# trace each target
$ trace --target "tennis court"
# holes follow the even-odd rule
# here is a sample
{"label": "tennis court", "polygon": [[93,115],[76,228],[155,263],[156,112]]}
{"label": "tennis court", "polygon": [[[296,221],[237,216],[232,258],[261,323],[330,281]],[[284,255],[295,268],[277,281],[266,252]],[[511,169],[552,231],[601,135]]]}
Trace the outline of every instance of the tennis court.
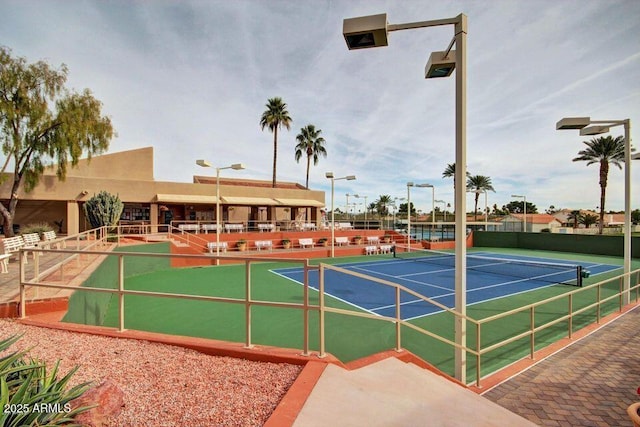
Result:
{"label": "tennis court", "polygon": [[[591,262],[582,262],[577,264],[575,260],[554,259],[529,256],[498,254],[490,252],[475,252],[467,256],[467,303],[471,305],[559,284],[577,286],[581,284],[582,272],[588,271],[591,276],[617,270],[620,266]],[[409,252],[398,252],[398,257],[338,265],[345,269],[394,282],[436,301],[450,308],[454,308],[454,254],[441,252],[413,250]],[[325,292],[335,298],[373,314],[395,317],[395,293],[393,289],[365,279],[334,271],[327,271],[325,278]],[[404,292],[401,296],[401,319],[410,320],[439,312],[439,308]],[[302,284],[304,271],[298,267],[272,270],[276,274]],[[311,288],[318,289],[318,272],[311,272],[309,279]]]}

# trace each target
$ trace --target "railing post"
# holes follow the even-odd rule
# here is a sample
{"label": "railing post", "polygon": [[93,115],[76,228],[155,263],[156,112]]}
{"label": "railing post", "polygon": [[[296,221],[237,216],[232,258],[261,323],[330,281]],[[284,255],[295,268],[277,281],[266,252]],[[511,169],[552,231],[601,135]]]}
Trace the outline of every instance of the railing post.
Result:
{"label": "railing post", "polygon": [[18,254],[18,261],[20,266],[19,270],[20,290],[20,317],[24,319],[26,316],[26,288],[24,282],[25,274],[24,261],[23,259],[24,253],[21,249]]}
{"label": "railing post", "polygon": [[303,351],[302,356],[309,356],[309,289],[309,283],[308,278],[309,274],[309,265],[308,260],[304,260],[303,287]]}
{"label": "railing post", "polygon": [[125,308],[124,291],[124,255],[118,255],[118,290],[119,312],[119,331],[121,332],[125,330],[125,316],[124,312]]}
{"label": "railing post", "polygon": [[481,386],[481,323],[477,322],[476,325],[476,353],[477,351],[476,360],[476,385],[479,389]]}
{"label": "railing post", "polygon": [[396,327],[396,352],[402,352],[401,339],[401,319],[400,288],[396,285],[395,290],[396,319],[395,323]]}
{"label": "railing post", "polygon": [[535,306],[531,306],[530,309],[530,328],[531,332],[530,345],[530,358],[531,360],[535,360],[534,353],[535,355]]}
{"label": "railing post", "polygon": [[569,292],[568,307],[568,317],[569,315],[568,324],[568,336],[570,340],[572,337],[573,321],[572,323],[573,317],[572,305],[573,301],[573,294]]}
{"label": "railing post", "polygon": [[602,285],[598,285],[597,288],[597,318],[596,323],[599,324],[601,319],[601,291]]}
{"label": "railing post", "polygon": [[246,325],[245,334],[245,348],[249,349],[253,347],[251,338],[251,271],[250,267],[251,261],[246,259],[245,266],[245,321]]}
{"label": "railing post", "polygon": [[324,359],[325,355],[325,330],[324,293],[324,265],[321,263],[319,267],[319,328],[319,357]]}

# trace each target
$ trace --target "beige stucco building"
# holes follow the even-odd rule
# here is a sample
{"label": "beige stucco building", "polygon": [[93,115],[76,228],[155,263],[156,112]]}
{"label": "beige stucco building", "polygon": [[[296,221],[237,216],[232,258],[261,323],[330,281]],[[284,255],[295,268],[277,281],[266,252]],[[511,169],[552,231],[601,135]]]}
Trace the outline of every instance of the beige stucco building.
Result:
{"label": "beige stucco building", "polygon": [[[139,149],[103,155],[80,160],[76,168],[69,167],[65,181],[58,180],[53,169],[47,171],[36,188],[28,194],[21,189],[14,223],[23,226],[38,222],[48,222],[57,232],[73,234],[91,227],[84,215],[82,205],[95,194],[103,190],[116,195],[124,202],[124,211],[121,218],[123,224],[151,224],[211,222],[215,222],[216,198],[215,177],[195,176],[193,183],[184,183],[155,181],[153,175],[153,147]],[[324,191],[307,190],[297,183],[280,183],[273,189],[270,182],[263,181],[221,178],[220,183],[221,223],[243,224],[245,230],[257,229],[259,223],[268,223],[286,230],[301,223],[316,224],[321,220],[321,208],[326,204]],[[0,198],[7,204],[12,181],[11,177],[0,186]]]}

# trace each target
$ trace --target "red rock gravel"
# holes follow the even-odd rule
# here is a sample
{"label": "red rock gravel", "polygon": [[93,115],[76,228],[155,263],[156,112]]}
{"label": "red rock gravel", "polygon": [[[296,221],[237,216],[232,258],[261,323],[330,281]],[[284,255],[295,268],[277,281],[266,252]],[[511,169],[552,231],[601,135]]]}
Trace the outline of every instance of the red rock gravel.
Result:
{"label": "red rock gravel", "polygon": [[23,325],[7,319],[0,319],[0,339],[23,333],[23,337],[10,348],[13,350],[31,348],[31,356],[46,361],[49,367],[59,358],[62,375],[77,364],[81,366],[72,379],[72,385],[91,380],[96,386],[108,378],[124,392],[125,406],[120,414],[110,422],[112,426],[260,426],[266,421],[302,369],[298,366],[283,364],[253,362],[234,358],[209,356],[187,349],[142,341],[95,336]]}

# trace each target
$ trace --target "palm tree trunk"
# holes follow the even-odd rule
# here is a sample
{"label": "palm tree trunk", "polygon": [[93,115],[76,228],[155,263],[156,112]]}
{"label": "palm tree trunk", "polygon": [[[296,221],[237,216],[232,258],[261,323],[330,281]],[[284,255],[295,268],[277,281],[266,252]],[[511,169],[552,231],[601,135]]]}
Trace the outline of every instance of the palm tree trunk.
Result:
{"label": "palm tree trunk", "polygon": [[607,161],[603,160],[600,163],[600,182],[599,182],[601,190],[600,195],[600,213],[599,230],[599,234],[603,234],[604,218],[605,208],[606,190],[609,165]]}
{"label": "palm tree trunk", "polygon": [[310,164],[311,156],[308,155],[307,158],[306,178],[306,186],[305,184],[306,189],[309,189],[309,178]]}
{"label": "palm tree trunk", "polygon": [[477,207],[479,198],[479,194],[477,191],[475,194],[475,198],[474,215],[474,221],[477,221]]}
{"label": "palm tree trunk", "polygon": [[277,157],[277,140],[278,126],[274,126],[274,143],[273,168],[272,187],[275,188],[276,186],[276,177]]}

